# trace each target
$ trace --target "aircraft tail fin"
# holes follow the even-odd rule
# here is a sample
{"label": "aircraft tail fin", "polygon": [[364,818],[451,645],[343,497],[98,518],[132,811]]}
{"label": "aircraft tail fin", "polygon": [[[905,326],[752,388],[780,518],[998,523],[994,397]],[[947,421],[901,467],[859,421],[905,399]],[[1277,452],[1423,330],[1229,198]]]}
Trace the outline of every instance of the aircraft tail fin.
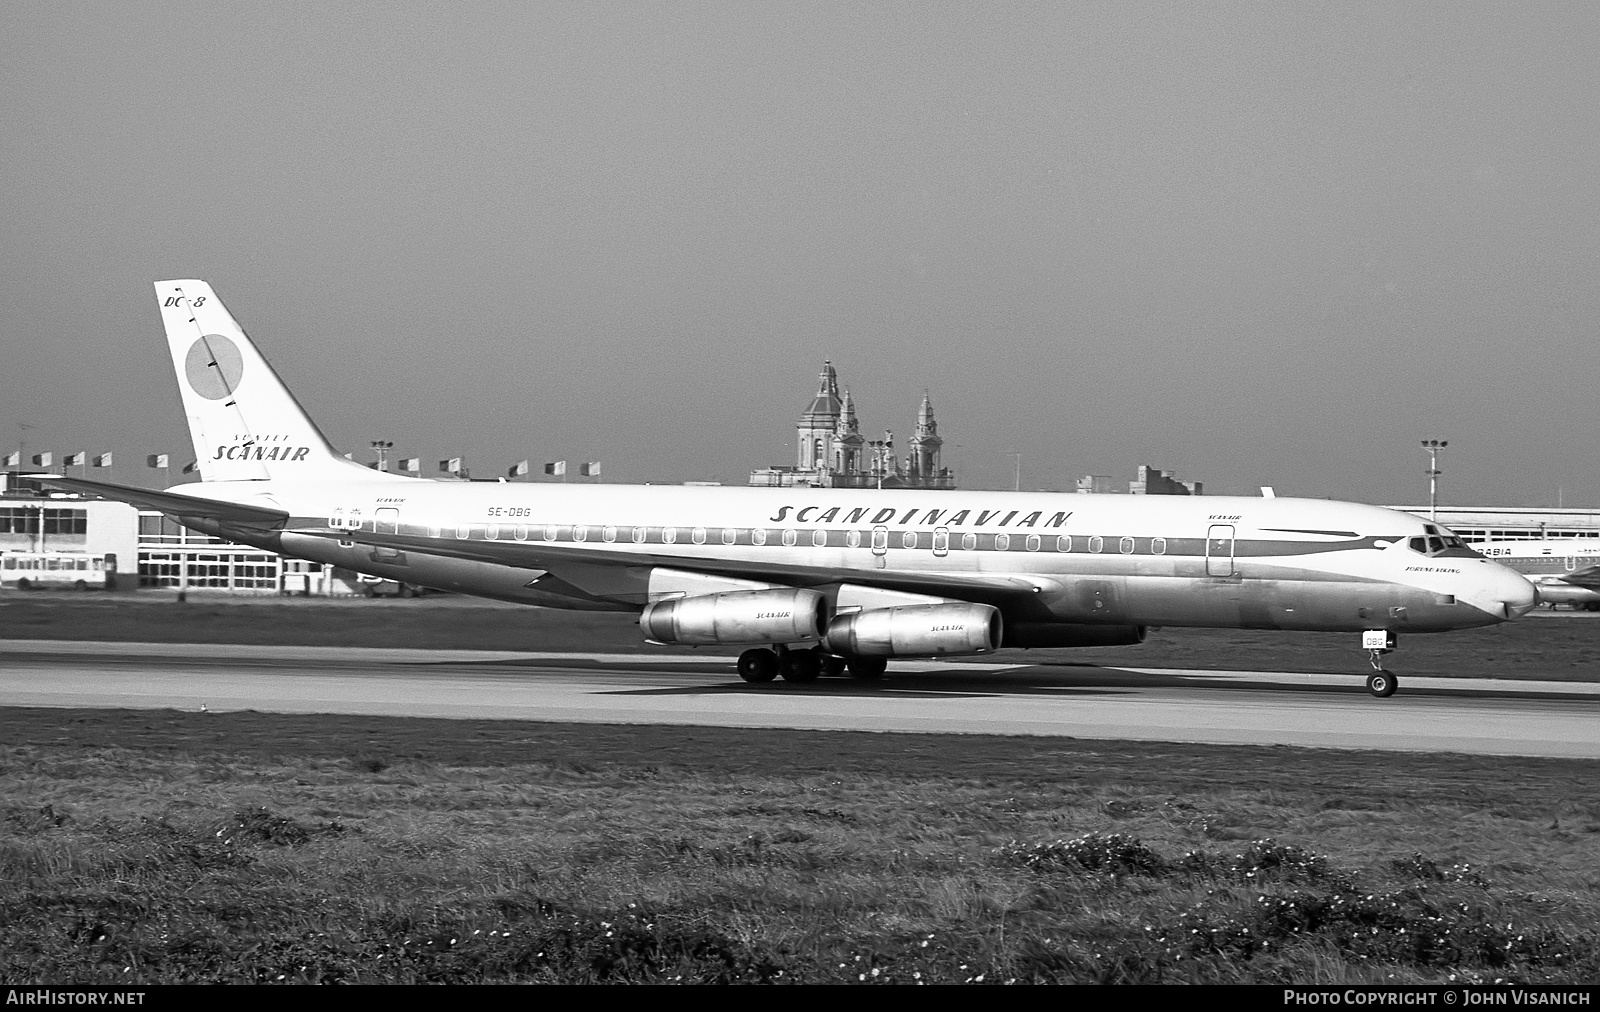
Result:
{"label": "aircraft tail fin", "polygon": [[352,478],[358,469],[370,478],[374,473],[338,455],[206,282],[192,279],[155,282],[155,289],[202,481]]}

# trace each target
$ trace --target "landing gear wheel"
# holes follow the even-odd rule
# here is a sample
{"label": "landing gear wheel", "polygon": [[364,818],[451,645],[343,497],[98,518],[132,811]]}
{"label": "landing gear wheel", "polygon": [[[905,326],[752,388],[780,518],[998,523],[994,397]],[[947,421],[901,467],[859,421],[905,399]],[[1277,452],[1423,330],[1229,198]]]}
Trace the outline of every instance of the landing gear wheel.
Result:
{"label": "landing gear wheel", "polygon": [[821,675],[822,657],[814,650],[792,650],[786,652],[780,660],[779,671],[785,681],[797,683],[807,683],[815,681]]}
{"label": "landing gear wheel", "polygon": [[765,648],[753,648],[742,653],[737,662],[737,670],[743,680],[750,683],[763,683],[772,681],[778,674],[778,656],[772,651]]}
{"label": "landing gear wheel", "polygon": [[887,659],[880,657],[869,657],[859,656],[848,659],[848,668],[853,677],[859,680],[876,680],[881,678],[887,669]]}
{"label": "landing gear wheel", "polygon": [[1369,675],[1367,679],[1367,688],[1372,695],[1381,698],[1386,698],[1393,695],[1397,689],[1398,681],[1395,675],[1391,672],[1380,670]]}
{"label": "landing gear wheel", "polygon": [[822,662],[822,676],[827,677],[839,677],[845,674],[847,667],[847,662],[845,658],[834,656],[826,656]]}

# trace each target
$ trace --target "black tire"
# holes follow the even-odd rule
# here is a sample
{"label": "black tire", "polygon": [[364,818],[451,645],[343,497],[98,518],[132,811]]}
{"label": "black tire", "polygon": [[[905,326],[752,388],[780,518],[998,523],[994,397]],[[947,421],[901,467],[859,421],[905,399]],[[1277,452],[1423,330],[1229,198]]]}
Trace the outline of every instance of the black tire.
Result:
{"label": "black tire", "polygon": [[842,677],[846,672],[848,663],[845,658],[834,656],[826,656],[822,662],[822,677]]}
{"label": "black tire", "polygon": [[737,669],[741,679],[749,683],[764,683],[772,681],[778,674],[778,657],[773,651],[765,648],[755,648],[742,652],[737,663]]}
{"label": "black tire", "polygon": [[848,668],[852,676],[859,680],[876,680],[882,678],[887,669],[887,658],[858,656],[848,659]]}
{"label": "black tire", "polygon": [[415,592],[411,586],[406,584],[401,584],[398,592],[398,596],[404,599],[408,599],[414,596]]}
{"label": "black tire", "polygon": [[20,578],[17,582],[17,589],[20,591],[27,591],[32,589],[32,583],[27,577]]}
{"label": "black tire", "polygon": [[74,589],[79,592],[87,591],[88,587],[86,581],[80,579],[74,582]]}
{"label": "black tire", "polygon": [[808,683],[816,681],[821,676],[822,666],[822,657],[817,651],[811,650],[787,651],[780,663],[780,672],[785,681],[796,683]]}
{"label": "black tire", "polygon": [[1398,680],[1392,672],[1384,671],[1375,671],[1367,677],[1367,688],[1372,695],[1379,698],[1387,698],[1394,694],[1398,685]]}

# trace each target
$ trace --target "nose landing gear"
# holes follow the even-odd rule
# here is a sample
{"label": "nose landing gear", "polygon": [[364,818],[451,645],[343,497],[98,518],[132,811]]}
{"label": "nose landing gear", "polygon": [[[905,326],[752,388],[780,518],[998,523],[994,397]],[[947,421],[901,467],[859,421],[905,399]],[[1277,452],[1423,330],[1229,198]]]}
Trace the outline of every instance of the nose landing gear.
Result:
{"label": "nose landing gear", "polygon": [[1397,648],[1397,636],[1393,631],[1383,630],[1368,630],[1363,632],[1362,647],[1367,650],[1373,671],[1367,678],[1367,688],[1372,695],[1381,698],[1386,698],[1394,694],[1398,686],[1398,680],[1395,674],[1384,669],[1382,665],[1382,657]]}

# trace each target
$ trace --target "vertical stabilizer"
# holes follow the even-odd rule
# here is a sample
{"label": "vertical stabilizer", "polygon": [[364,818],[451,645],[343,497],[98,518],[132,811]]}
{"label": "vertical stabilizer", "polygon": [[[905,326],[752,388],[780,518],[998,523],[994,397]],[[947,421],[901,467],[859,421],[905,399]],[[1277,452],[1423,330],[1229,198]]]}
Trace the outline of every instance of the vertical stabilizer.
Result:
{"label": "vertical stabilizer", "polygon": [[155,288],[201,476],[204,481],[350,478],[360,471],[370,477],[374,474],[337,454],[204,280],[191,280],[156,281]]}

